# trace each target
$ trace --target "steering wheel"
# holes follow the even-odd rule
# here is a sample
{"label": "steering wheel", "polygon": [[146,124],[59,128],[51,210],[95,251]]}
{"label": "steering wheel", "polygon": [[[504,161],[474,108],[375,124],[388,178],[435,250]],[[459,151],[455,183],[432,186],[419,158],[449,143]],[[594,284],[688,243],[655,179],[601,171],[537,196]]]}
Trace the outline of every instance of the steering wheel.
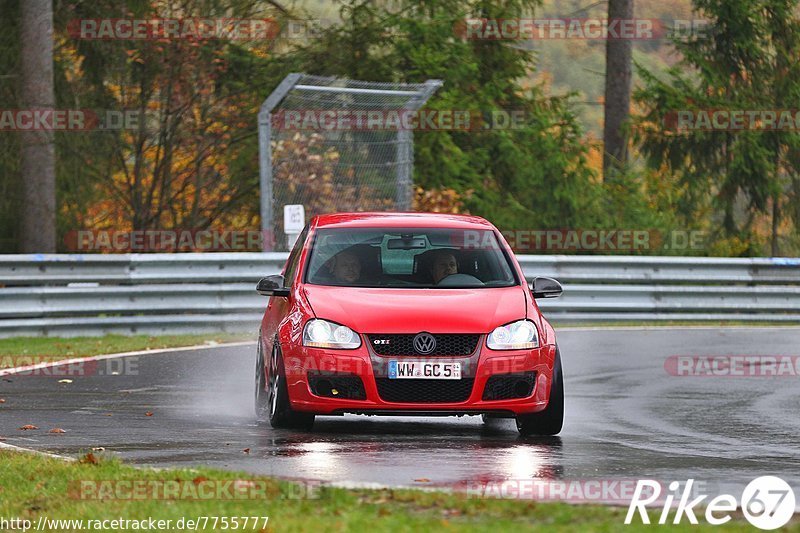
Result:
{"label": "steering wheel", "polygon": [[436,286],[465,286],[472,287],[483,286],[484,284],[481,280],[474,276],[460,273],[456,273],[447,276],[440,280]]}

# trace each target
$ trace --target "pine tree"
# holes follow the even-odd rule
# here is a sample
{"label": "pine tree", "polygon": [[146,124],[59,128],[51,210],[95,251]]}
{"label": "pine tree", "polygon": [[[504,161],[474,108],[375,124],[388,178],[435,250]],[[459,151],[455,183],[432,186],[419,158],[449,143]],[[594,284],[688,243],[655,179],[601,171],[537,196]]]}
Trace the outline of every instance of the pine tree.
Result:
{"label": "pine tree", "polygon": [[800,27],[796,16],[798,2],[794,0],[695,0],[695,7],[709,22],[704,33],[674,42],[684,60],[669,72],[667,82],[655,74],[639,68],[645,85],[635,93],[635,98],[646,110],[637,122],[636,138],[651,167],[676,174],[682,184],[684,193],[678,209],[687,221],[711,209],[713,229],[716,235],[733,243],[727,250],[746,255],[756,255],[762,252],[756,245],[755,219],[773,212],[772,251],[777,256],[780,209],[787,176],[797,176],[798,130],[767,130],[756,127],[729,128],[699,127],[681,128],[680,115],[695,117],[702,111],[724,111],[729,112],[791,109],[796,106],[800,89],[800,71],[796,59],[800,53]]}

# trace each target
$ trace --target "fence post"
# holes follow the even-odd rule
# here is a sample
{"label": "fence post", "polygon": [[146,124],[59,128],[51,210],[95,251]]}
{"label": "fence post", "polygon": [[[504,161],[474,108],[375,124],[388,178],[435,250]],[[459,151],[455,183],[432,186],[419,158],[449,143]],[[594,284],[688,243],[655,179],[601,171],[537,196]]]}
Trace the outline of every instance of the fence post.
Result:
{"label": "fence post", "polygon": [[[411,211],[413,206],[413,131],[400,127],[397,133],[397,177],[396,210],[401,211]],[[418,111],[438,88],[444,83],[440,80],[427,80],[421,90],[404,106],[404,110]]]}
{"label": "fence post", "polygon": [[271,131],[272,109],[278,104],[302,76],[298,73],[292,73],[286,77],[262,104],[258,114],[259,171],[260,199],[260,208],[262,251],[271,251],[277,238],[274,231],[273,216],[273,184],[271,138]]}

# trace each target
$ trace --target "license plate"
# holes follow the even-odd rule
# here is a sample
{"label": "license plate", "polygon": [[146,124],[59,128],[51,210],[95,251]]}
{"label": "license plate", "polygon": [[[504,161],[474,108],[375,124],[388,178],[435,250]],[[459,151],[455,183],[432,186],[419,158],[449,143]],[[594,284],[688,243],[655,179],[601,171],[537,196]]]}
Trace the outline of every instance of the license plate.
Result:
{"label": "license plate", "polygon": [[404,361],[390,360],[388,377],[391,379],[446,379],[457,380],[461,379],[461,362],[434,362],[412,361]]}

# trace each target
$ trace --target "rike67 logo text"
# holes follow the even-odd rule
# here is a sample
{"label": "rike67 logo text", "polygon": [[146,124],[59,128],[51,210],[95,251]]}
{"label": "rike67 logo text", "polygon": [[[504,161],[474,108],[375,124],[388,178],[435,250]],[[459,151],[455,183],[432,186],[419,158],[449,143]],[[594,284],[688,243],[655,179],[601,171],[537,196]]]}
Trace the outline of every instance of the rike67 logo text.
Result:
{"label": "rike67 logo text", "polygon": [[645,506],[663,502],[663,507],[657,524],[667,524],[674,506],[673,524],[680,524],[684,517],[692,524],[699,524],[694,508],[705,506],[704,518],[707,523],[713,525],[723,525],[732,519],[731,514],[740,508],[748,522],[759,529],[766,530],[773,530],[784,526],[794,515],[796,502],[793,490],[783,479],[773,476],[764,476],[751,481],[744,490],[739,501],[732,495],[726,494],[717,496],[704,504],[708,496],[702,494],[690,500],[693,496],[694,479],[687,480],[681,492],[678,480],[669,484],[669,492],[660,500],[662,489],[660,482],[649,480],[638,480],[625,520],[625,524],[631,524],[637,512],[643,524],[651,524],[650,519]]}

